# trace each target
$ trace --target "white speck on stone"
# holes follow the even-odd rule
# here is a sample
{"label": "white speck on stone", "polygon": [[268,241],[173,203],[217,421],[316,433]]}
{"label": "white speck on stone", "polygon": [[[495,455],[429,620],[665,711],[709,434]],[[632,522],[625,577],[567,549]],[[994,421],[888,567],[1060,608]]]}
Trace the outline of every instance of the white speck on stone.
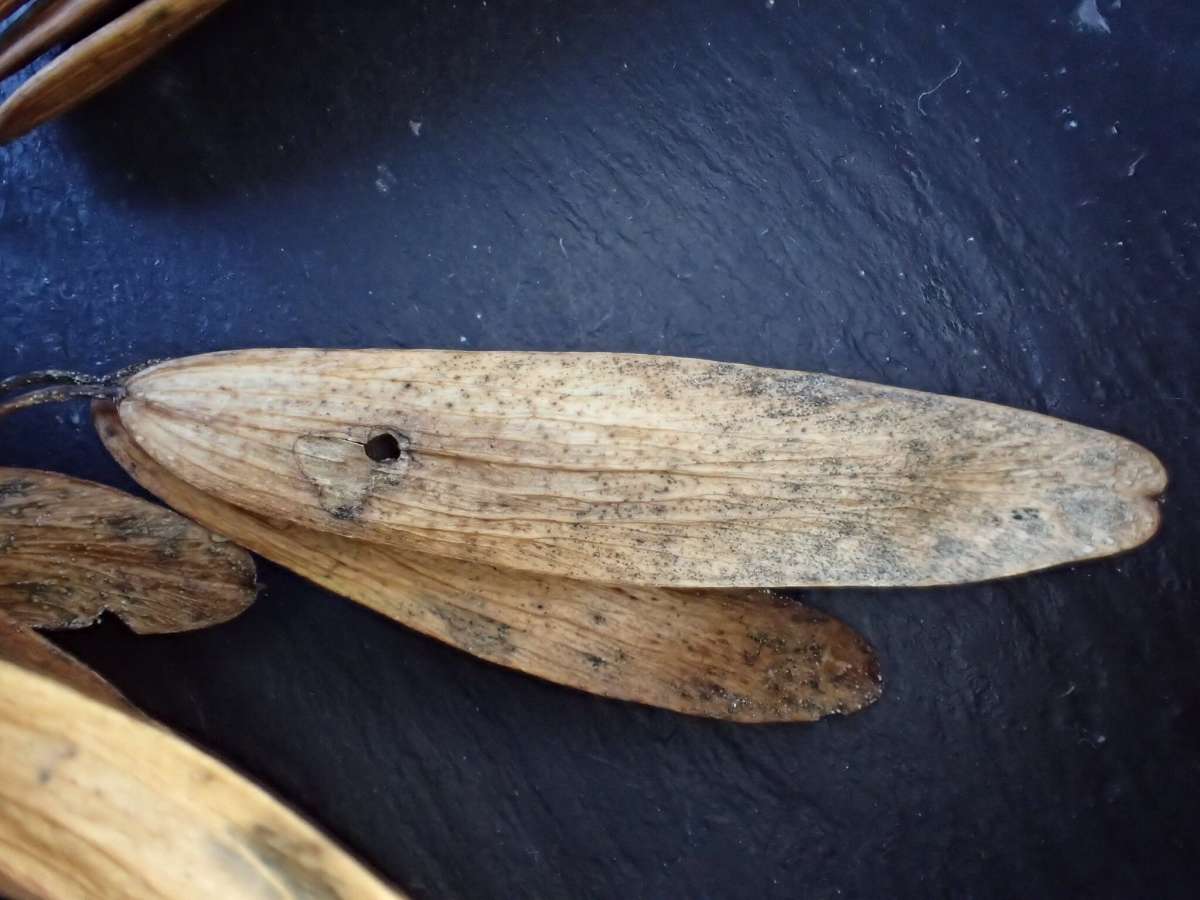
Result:
{"label": "white speck on stone", "polygon": [[464,335],[460,335],[459,340],[460,344],[467,344],[468,342],[468,338]]}
{"label": "white speck on stone", "polygon": [[1076,119],[1070,119],[1066,122],[1064,127],[1068,130],[1074,130],[1078,128],[1078,123]]}
{"label": "white speck on stone", "polygon": [[1074,13],[1074,22],[1079,29],[1108,34],[1112,31],[1108,22],[1100,12],[1098,8],[1097,0],[1081,0]]}
{"label": "white speck on stone", "polygon": [[393,187],[398,183],[398,179],[386,164],[381,163],[376,166],[377,177],[374,183],[379,193],[384,194],[388,194]]}
{"label": "white speck on stone", "polygon": [[423,122],[416,120],[409,120],[408,125],[414,137],[419,137],[423,126]]}
{"label": "white speck on stone", "polygon": [[775,5],[775,0],[766,0],[766,9],[773,9]]}

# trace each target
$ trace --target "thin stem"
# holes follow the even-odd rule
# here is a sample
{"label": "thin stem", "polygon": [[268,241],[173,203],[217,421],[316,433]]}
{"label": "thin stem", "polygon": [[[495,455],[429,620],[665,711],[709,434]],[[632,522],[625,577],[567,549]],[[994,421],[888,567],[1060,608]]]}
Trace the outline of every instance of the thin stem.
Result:
{"label": "thin stem", "polygon": [[153,358],[142,362],[129,365],[119,370],[104,380],[107,382],[123,383],[132,376],[145,369],[149,368],[165,361],[165,358]]}
{"label": "thin stem", "polygon": [[66,370],[46,370],[16,375],[0,380],[0,394],[10,393],[32,387],[47,385],[72,385],[101,384],[108,383],[110,379],[98,376]]}
{"label": "thin stem", "polygon": [[152,359],[125,367],[110,375],[100,376],[69,370],[50,369],[15,375],[0,380],[0,396],[35,387],[58,385],[84,385],[107,386],[122,385],[129,377],[164,360]]}
{"label": "thin stem", "polygon": [[42,405],[86,398],[118,400],[124,396],[124,388],[117,384],[63,384],[40,388],[18,396],[0,404],[0,419],[20,410]]}

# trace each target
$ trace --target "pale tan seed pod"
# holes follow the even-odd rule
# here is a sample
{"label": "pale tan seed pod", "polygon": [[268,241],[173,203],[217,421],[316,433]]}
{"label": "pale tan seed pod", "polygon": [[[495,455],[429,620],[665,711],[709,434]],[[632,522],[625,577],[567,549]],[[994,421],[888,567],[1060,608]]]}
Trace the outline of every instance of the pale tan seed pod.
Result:
{"label": "pale tan seed pod", "polygon": [[57,629],[90,626],[107,609],[137,633],[148,634],[184,631],[218,624],[237,616],[253,602],[257,592],[255,567],[248,553],[165,508],[105,486],[49,472],[0,467],[0,610],[25,627]]}
{"label": "pale tan seed pod", "polygon": [[95,408],[96,426],[108,450],[139,483],[190,518],[331,590],[410,627],[487,660],[578,689],[691,714],[747,723],[810,721],[832,714],[854,712],[874,702],[881,692],[874,650],[858,635],[838,620],[767,591],[702,590],[688,591],[648,587],[617,587],[452,560],[360,541],[265,518],[209,496],[177,478],[133,441],[112,405],[103,402]]}
{"label": "pale tan seed pod", "polygon": [[4,896],[59,900],[116,898],[187,900],[191,898],[311,898],[368,900],[401,896],[287,808],[236,773],[164,729],[98,701],[52,679],[0,659],[0,887]]}
{"label": "pale tan seed pod", "polygon": [[1126,439],[1049,417],[986,403],[810,374],[688,359],[596,353],[250,350],[179,359],[146,369],[127,380],[119,414],[143,450],[178,477],[213,497],[262,515],[347,538],[514,569],[593,581],[677,587],[924,586],[998,578],[1128,550],[1153,536],[1160,518],[1153,498],[1166,487],[1165,471],[1153,454]]}

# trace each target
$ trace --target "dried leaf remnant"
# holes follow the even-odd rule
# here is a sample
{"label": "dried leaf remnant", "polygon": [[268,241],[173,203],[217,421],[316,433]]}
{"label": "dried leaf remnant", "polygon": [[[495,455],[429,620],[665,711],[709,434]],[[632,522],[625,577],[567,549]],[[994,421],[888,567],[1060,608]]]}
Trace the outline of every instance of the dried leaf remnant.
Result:
{"label": "dried leaf remnant", "polygon": [[24,626],[42,628],[74,628],[93,624],[106,609],[119,617],[136,633],[147,634],[183,631],[215,625],[237,616],[253,602],[257,591],[254,563],[244,551],[162,507],[105,486],[49,472],[0,467],[0,609]]}

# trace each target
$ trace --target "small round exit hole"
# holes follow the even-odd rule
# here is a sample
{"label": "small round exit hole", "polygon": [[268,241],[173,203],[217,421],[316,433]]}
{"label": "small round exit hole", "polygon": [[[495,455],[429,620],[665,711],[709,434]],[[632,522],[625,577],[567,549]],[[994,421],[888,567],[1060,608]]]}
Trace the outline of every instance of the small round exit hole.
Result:
{"label": "small round exit hole", "polygon": [[393,462],[400,458],[402,451],[399,439],[393,434],[386,432],[382,432],[371,437],[364,445],[365,454],[374,462]]}

